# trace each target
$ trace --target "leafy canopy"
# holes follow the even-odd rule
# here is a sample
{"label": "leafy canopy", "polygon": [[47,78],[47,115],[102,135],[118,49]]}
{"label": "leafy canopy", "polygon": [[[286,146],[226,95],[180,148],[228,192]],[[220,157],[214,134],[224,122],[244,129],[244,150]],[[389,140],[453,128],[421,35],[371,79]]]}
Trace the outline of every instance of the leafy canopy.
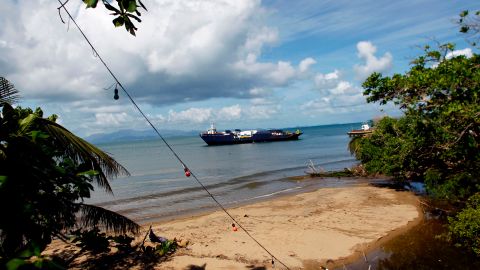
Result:
{"label": "leafy canopy", "polygon": [[428,190],[432,195],[449,199],[464,199],[480,190],[480,154],[479,150],[480,136],[480,56],[475,54],[470,58],[463,56],[447,58],[448,53],[454,50],[453,44],[445,44],[436,51],[427,46],[423,55],[414,60],[412,68],[404,74],[395,74],[389,77],[374,72],[363,84],[368,102],[378,102],[383,105],[392,102],[404,110],[404,116],[399,119],[385,118],[378,123],[375,131],[371,136],[359,139],[353,152],[364,164],[369,172],[392,175],[401,180],[414,180],[425,181]]}
{"label": "leafy canopy", "polygon": [[62,238],[65,231],[77,225],[84,227],[94,227],[100,224],[104,228],[118,233],[137,232],[139,227],[136,223],[123,216],[97,206],[85,204],[83,200],[89,197],[95,184],[110,194],[112,191],[107,178],[129,173],[110,156],[99,149],[73,134],[55,122],[57,117],[53,115],[44,119],[42,110],[38,108],[34,111],[28,108],[14,107],[7,103],[2,103],[0,118],[0,216],[0,261],[16,256],[26,250],[43,250],[54,236]]}
{"label": "leafy canopy", "polygon": [[449,222],[449,238],[457,243],[456,245],[462,247],[470,247],[476,254],[480,255],[480,192],[475,195],[470,197],[465,208],[460,212],[456,216],[448,218]]}

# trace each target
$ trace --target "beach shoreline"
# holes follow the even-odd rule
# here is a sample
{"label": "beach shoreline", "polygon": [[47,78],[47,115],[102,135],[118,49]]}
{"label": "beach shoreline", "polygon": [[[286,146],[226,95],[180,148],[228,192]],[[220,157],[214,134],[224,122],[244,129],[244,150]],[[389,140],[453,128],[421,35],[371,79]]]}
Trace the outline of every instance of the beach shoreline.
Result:
{"label": "beach shoreline", "polygon": [[[423,216],[416,196],[409,192],[371,186],[364,184],[358,186],[348,187],[325,188],[298,194],[279,197],[274,199],[236,207],[227,210],[260,242],[291,269],[317,269],[321,266],[332,268],[339,267],[357,260],[386,241],[406,231],[419,223]],[[161,265],[161,269],[187,269],[192,266],[202,266],[206,263],[208,269],[246,269],[253,266],[271,268],[271,258],[240,229],[236,233],[232,231],[230,218],[224,212],[217,211],[153,224],[153,228],[156,233],[165,237],[188,241],[187,249],[180,249],[171,259]],[[315,206],[313,201],[319,201]]]}
{"label": "beach shoreline", "polygon": [[[361,177],[357,176],[343,177],[312,177],[308,175],[295,176],[285,177],[280,180],[287,181],[295,184],[295,186],[286,189],[274,191],[269,193],[236,201],[219,201],[227,209],[232,209],[257,203],[269,201],[277,199],[315,191],[319,189],[345,187],[353,187],[371,184],[375,185],[377,184],[381,185],[390,183],[390,179],[386,177]],[[196,209],[183,209],[178,211],[174,214],[169,213],[165,215],[159,214],[155,214],[148,216],[143,216],[139,221],[135,220],[142,226],[148,226],[161,223],[204,215],[220,210],[219,206],[205,193],[205,197],[210,201],[209,205]],[[119,211],[119,213],[128,216],[128,212]],[[212,194],[218,199],[217,194]]]}
{"label": "beach shoreline", "polygon": [[[330,269],[339,268],[360,260],[387,241],[405,232],[422,221],[423,216],[418,197],[411,192],[376,186],[368,183],[373,179],[350,186],[322,188],[301,193],[280,196],[248,204],[238,205],[227,210],[249,233],[280,261],[275,260],[275,269],[282,269],[281,261],[291,269],[319,269],[324,266]],[[273,269],[270,255],[261,248],[237,225],[238,230],[232,230],[232,220],[222,211],[210,211],[187,216],[183,216],[150,224],[144,224],[135,241],[141,243],[151,224],[156,235],[176,240],[180,243],[189,244],[180,248],[166,260],[155,265],[154,269]],[[70,265],[72,269],[80,269],[89,256],[82,256]],[[50,250],[63,250],[64,243],[52,243]],[[147,239],[145,246],[156,246]],[[132,269],[140,269],[143,267],[134,264]]]}

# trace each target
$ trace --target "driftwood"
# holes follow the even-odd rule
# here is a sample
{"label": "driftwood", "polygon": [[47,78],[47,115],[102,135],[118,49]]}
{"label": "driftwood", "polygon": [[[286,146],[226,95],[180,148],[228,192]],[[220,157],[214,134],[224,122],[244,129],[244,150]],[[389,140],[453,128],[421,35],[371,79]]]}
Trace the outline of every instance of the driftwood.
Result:
{"label": "driftwood", "polygon": [[309,160],[308,164],[307,162],[307,166],[308,170],[304,172],[311,176],[321,176],[325,174],[325,172],[323,168],[317,169],[314,164],[312,160]]}
{"label": "driftwood", "polygon": [[139,249],[141,249],[143,247],[147,237],[149,234],[152,227],[152,225],[150,225],[148,231],[147,229],[147,233],[145,235],[145,237],[144,237],[142,242],[140,246],[139,245]]}

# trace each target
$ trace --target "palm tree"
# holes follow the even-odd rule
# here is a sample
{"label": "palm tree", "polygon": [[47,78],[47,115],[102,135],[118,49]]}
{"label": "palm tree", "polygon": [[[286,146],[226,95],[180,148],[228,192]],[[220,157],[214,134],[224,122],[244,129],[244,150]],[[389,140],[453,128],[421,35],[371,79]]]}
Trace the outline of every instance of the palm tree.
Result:
{"label": "palm tree", "polygon": [[10,104],[18,100],[18,90],[16,90],[13,84],[12,84],[7,80],[3,77],[0,77],[0,104],[6,103],[10,103]]}
{"label": "palm tree", "polygon": [[90,192],[94,190],[93,183],[112,195],[108,179],[116,176],[129,174],[127,170],[110,156],[98,148],[82,139],[55,122],[55,114],[45,119],[40,108],[35,111],[19,107],[13,108],[10,103],[17,100],[17,90],[6,80],[0,77],[0,106],[2,110],[0,120],[0,257],[7,258],[33,244],[43,249],[54,236],[62,237],[65,230],[78,226],[85,228],[99,226],[116,233],[138,232],[139,225],[124,216],[100,207],[84,203],[84,198],[90,197]]}

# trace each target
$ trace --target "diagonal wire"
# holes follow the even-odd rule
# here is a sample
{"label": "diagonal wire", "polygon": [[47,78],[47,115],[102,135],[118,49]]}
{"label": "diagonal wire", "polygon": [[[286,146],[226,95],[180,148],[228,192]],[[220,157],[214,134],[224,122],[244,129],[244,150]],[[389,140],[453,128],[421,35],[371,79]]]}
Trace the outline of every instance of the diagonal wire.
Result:
{"label": "diagonal wire", "polygon": [[58,0],[61,5],[59,9],[62,7],[70,19],[75,25],[95,54],[102,63],[119,86],[127,96],[134,106],[144,118],[153,129],[160,138],[169,149],[175,157],[181,164],[185,170],[189,170],[191,174],[196,181],[208,194],[215,202],[236,224],[258,245],[267,253],[271,256],[273,265],[273,258],[277,261],[287,269],[291,269],[288,266],[276,257],[265,247],[257,240],[252,236],[248,230],[241,225],[227,210],[215,197],[207,188],[197,177],[194,173],[190,171],[185,163],[178,155],[153,124],[146,115],[137,104],[130,94],[127,91],[103,59],[90,41],[75,20],[66,8],[65,4]]}

